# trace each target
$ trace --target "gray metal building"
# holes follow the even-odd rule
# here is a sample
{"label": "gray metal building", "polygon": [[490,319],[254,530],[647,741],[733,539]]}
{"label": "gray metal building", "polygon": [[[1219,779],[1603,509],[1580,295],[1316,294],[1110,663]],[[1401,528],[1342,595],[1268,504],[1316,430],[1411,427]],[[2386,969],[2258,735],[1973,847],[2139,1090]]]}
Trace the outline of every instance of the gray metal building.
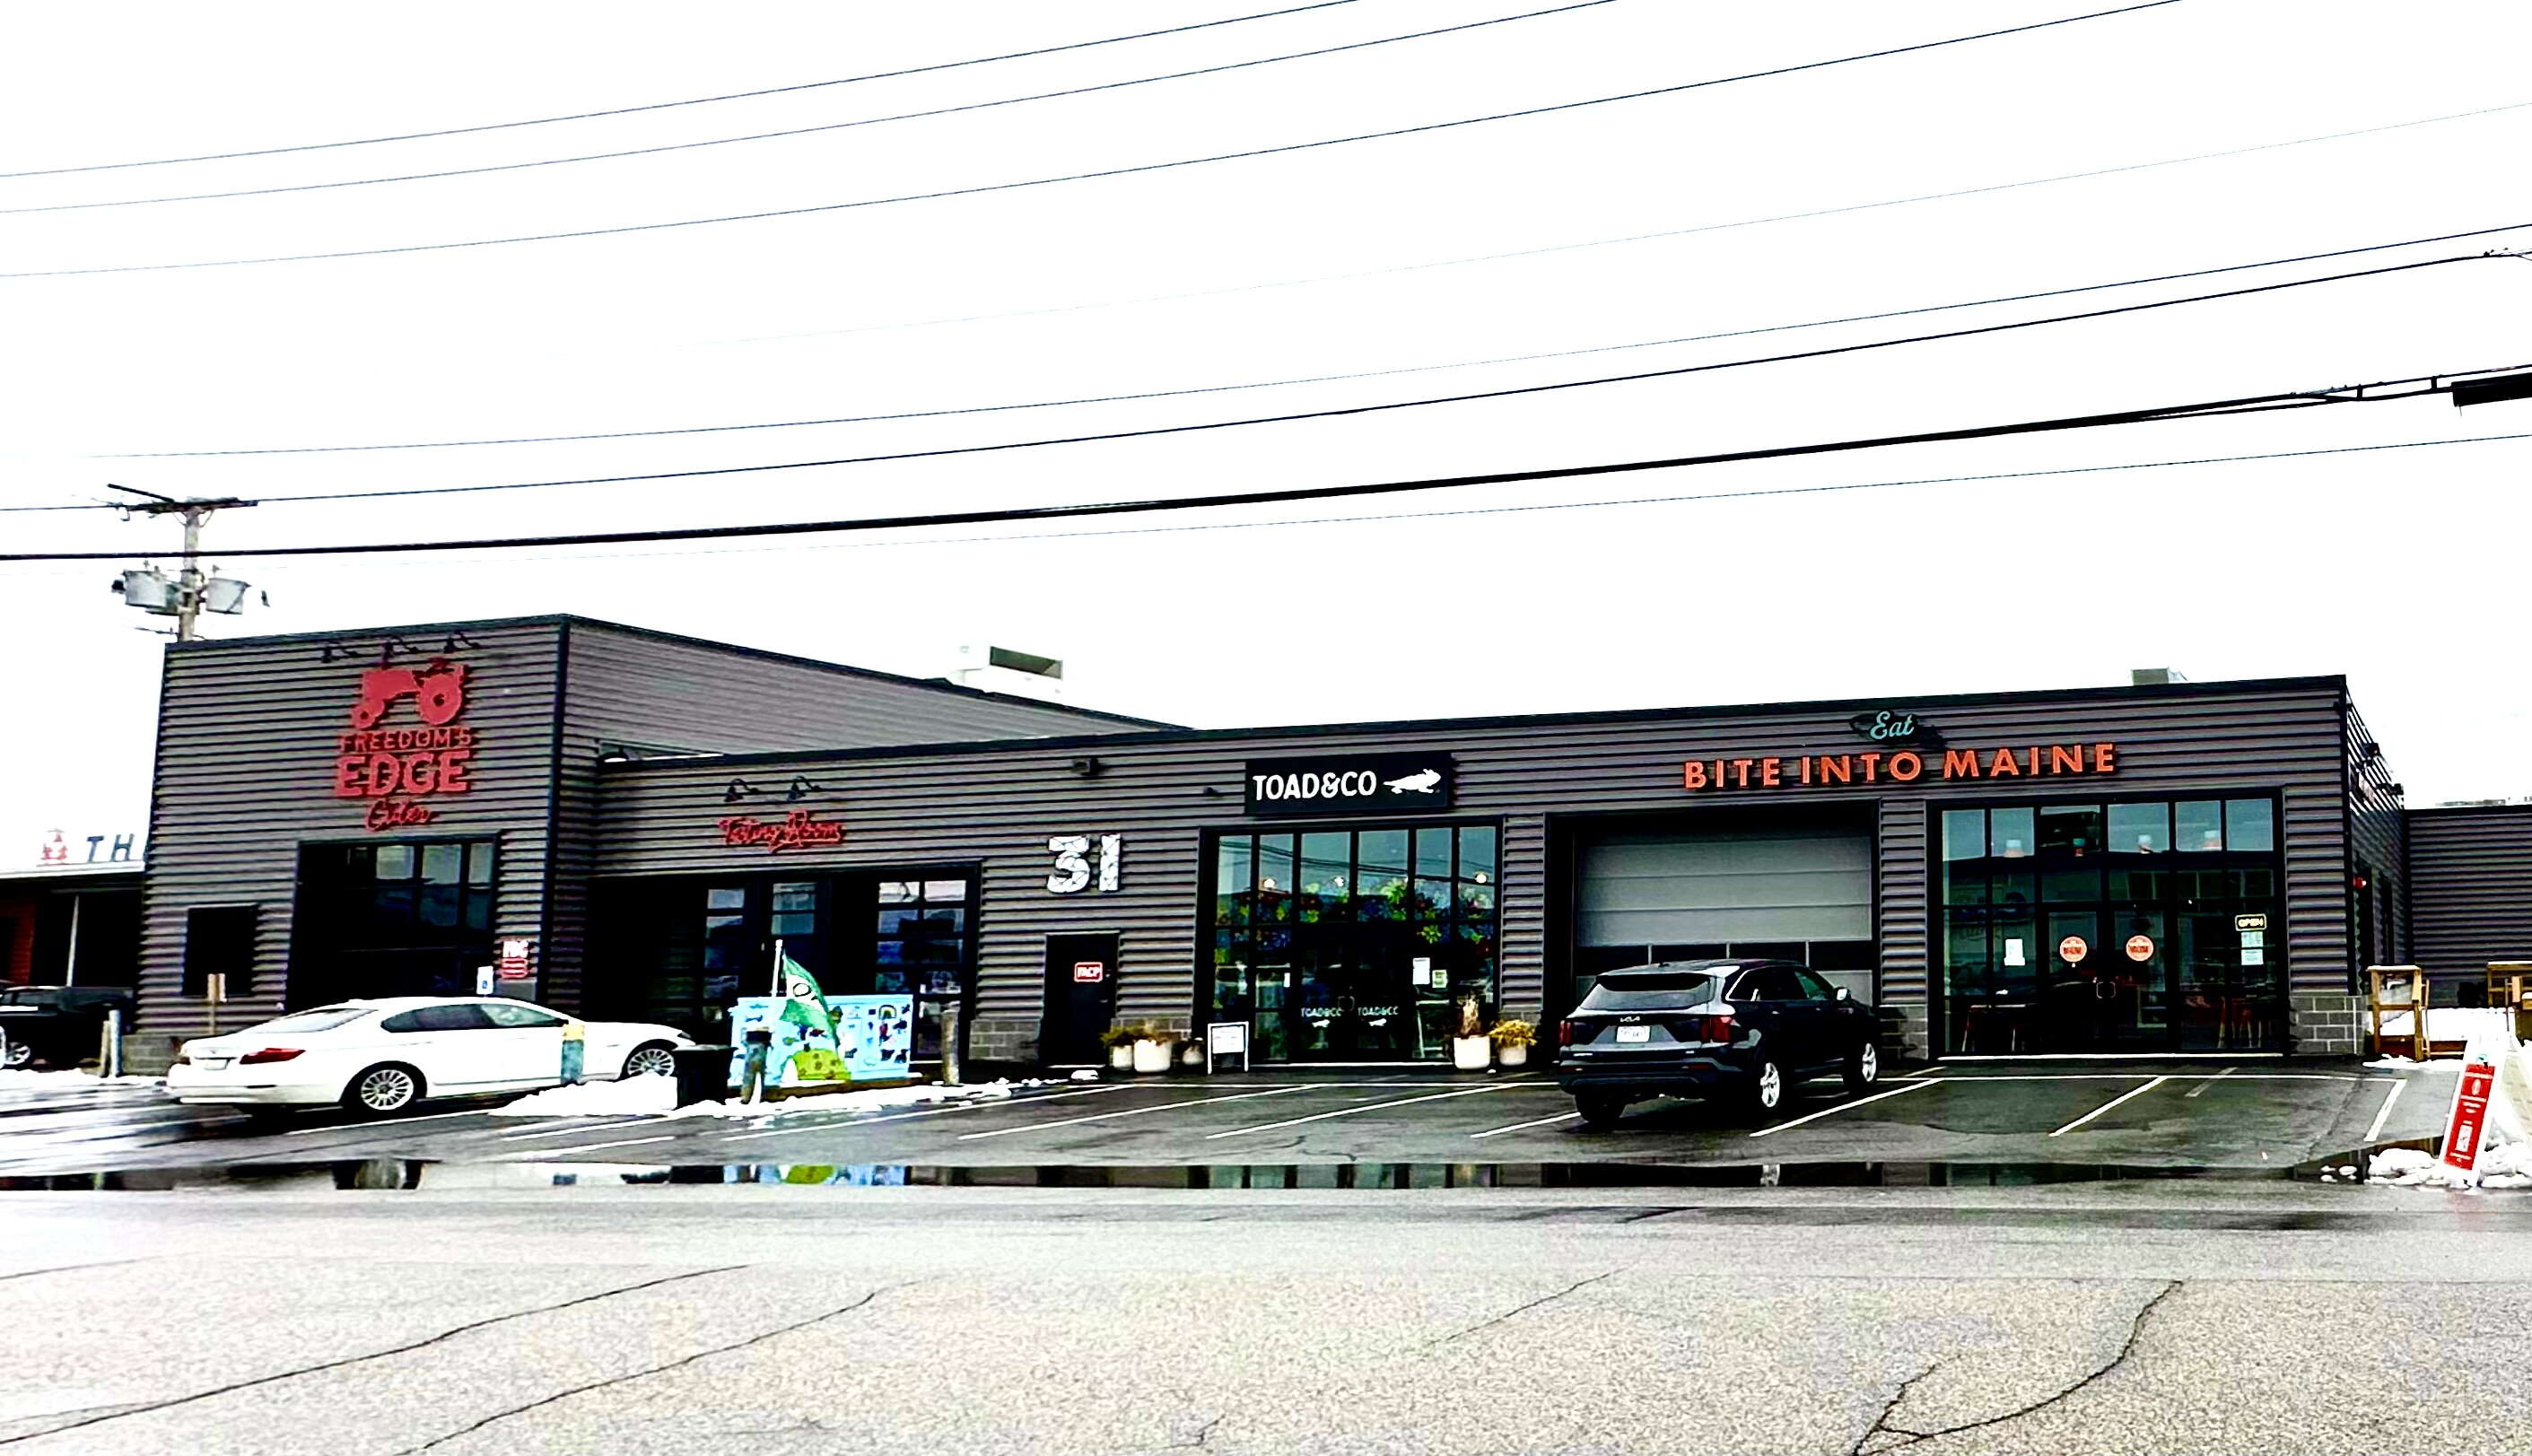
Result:
{"label": "gray metal building", "polygon": [[2087,1050],[2349,1051],[2354,968],[2406,952],[2398,792],[2337,677],[1933,698],[1195,731],[560,616],[186,644],[168,650],[143,944],[142,1055],[203,1029],[210,973],[227,976],[226,1020],[345,995],[468,988],[492,964],[504,990],[583,1013],[674,1019],[709,1036],[729,997],[762,984],[778,941],[834,991],[909,992],[928,1010],[960,1002],[970,1056],[1024,1064],[1077,1062],[1110,1022],[1246,1022],[1262,1061],[1400,1061],[1434,1057],[1465,1000],[1488,1014],[1552,1019],[1607,968],[1698,954],[1798,955],[1883,1009],[1893,1043],[1918,1056]]}

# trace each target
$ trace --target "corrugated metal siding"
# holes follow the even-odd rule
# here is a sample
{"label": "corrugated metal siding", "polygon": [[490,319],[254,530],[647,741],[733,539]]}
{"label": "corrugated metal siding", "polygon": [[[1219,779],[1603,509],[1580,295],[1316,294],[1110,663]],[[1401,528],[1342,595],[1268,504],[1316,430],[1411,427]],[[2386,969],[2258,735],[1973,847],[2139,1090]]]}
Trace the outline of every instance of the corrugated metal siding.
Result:
{"label": "corrugated metal siding", "polygon": [[[1451,751],[1459,762],[1458,818],[1501,818],[1505,833],[1501,972],[1508,1009],[1539,1002],[1547,894],[1545,815],[1575,829],[1586,816],[1730,806],[1807,806],[1880,801],[1879,886],[1885,999],[1925,997],[1927,802],[2021,802],[2108,794],[2281,792],[2293,983],[2338,986],[2347,979],[2338,688],[2298,687],[1947,704],[1934,723],[1956,747],[2116,741],[2122,765],[2116,777],[1688,794],[1679,787],[1681,759],[1860,751],[1843,711],[1399,727],[1385,731],[1122,738],[1096,748],[1107,772],[1088,780],[1068,770],[1080,752],[1019,746],[745,765],[748,775],[778,779],[796,770],[836,791],[812,805],[848,826],[840,849],[779,856],[780,867],[842,868],[975,861],[986,867],[981,937],[984,1015],[1035,1014],[1045,935],[1115,929],[1126,937],[1120,1004],[1128,1015],[1184,1014],[1193,1000],[1199,842],[1204,828],[1254,825],[1240,813],[1240,772],[1246,758],[1373,751]],[[598,871],[610,875],[728,872],[776,868],[762,851],[725,849],[715,827],[730,766],[660,761],[604,771]],[[1056,896],[1045,891],[1048,835],[1123,833],[1125,877],[1120,893]]]}
{"label": "corrugated metal siding", "polygon": [[2490,961],[2532,961],[2532,805],[2412,811],[2407,818],[2411,952],[2417,964],[2440,976],[2478,978]]}
{"label": "corrugated metal siding", "polygon": [[[2372,883],[2368,893],[2380,907],[2382,953],[2386,963],[2399,962],[2407,953],[2405,816],[2400,787],[2394,778],[2388,756],[2378,752],[2368,756],[2362,747],[2376,741],[2352,704],[2346,709],[2349,844],[2352,861],[2368,869]],[[2351,956],[2357,970],[2373,958],[2369,946],[2351,946]]]}
{"label": "corrugated metal siding", "polygon": [[1874,1002],[1923,1006],[1929,995],[1928,971],[1932,957],[1929,936],[1930,855],[1928,807],[1925,799],[1886,799],[1879,807],[1877,884],[1880,973]]}
{"label": "corrugated metal siding", "polygon": [[[463,723],[478,734],[472,793],[431,798],[436,821],[415,830],[371,834],[363,826],[368,801],[338,799],[332,791],[335,756],[365,668],[377,665],[378,644],[393,632],[345,633],[338,640],[349,652],[324,661],[324,639],[280,638],[170,645],[164,661],[143,930],[141,994],[136,1019],[144,1058],[163,1053],[167,1041],[205,1031],[204,1006],[179,997],[186,913],[195,906],[259,904],[254,991],[221,1015],[229,1027],[280,1008],[291,934],[298,851],[301,843],[489,835],[499,840],[496,932],[533,935],[542,910],[558,629],[547,623],[470,628],[475,646],[453,654],[470,668]],[[408,628],[401,636],[420,652],[397,657],[399,665],[417,665],[440,640]],[[414,720],[401,709],[380,727],[409,726]]]}
{"label": "corrugated metal siding", "polygon": [[[549,1003],[573,1010],[580,1005],[588,912],[587,878],[597,855],[599,769],[602,745],[611,742],[718,753],[845,749],[988,737],[1012,739],[1130,730],[1142,726],[1073,708],[882,676],[574,619],[563,623],[568,673],[559,735],[554,885],[544,936],[541,993]],[[788,774],[754,775],[779,788]]]}

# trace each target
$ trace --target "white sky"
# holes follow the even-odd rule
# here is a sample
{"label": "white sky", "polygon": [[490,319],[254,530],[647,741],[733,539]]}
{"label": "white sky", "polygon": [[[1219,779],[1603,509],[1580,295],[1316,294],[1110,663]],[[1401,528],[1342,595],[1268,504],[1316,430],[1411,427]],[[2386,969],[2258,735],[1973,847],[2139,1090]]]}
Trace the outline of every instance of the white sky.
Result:
{"label": "white sky", "polygon": [[[933,409],[1431,364],[1806,321],[2531,221],[2532,8],[2498,0],[2388,7],[2338,0],[2191,0],[2155,10],[1903,57],[1410,138],[1018,192],[625,236],[308,263],[0,281],[0,505],[95,500],[109,479],[180,495],[386,489],[821,458],[1220,419],[1628,371],[1904,334],[2512,245],[2532,234],[2221,280],[1786,334],[1191,398],[872,424],[552,445],[177,460],[115,454],[656,428]],[[2345,671],[2415,802],[2531,794],[2532,675],[2519,671],[2525,441],[2108,475],[1698,503],[976,543],[971,537],[1668,496],[2532,431],[2532,402],[2457,413],[2441,399],[1280,510],[698,548],[236,562],[273,603],[209,627],[223,637],[564,610],[903,672],[940,674],[969,639],[1064,656],[1075,701],[1205,726],[2089,686],[2167,663],[2199,679]],[[253,509],[214,522],[214,547],[806,519],[1377,479],[1671,455],[2081,413],[2532,362],[2532,261],[2498,260],[1969,341],[1523,399],[1167,438],[718,479]],[[1613,4],[1462,33],[1075,98],[660,156],[290,196],[7,216],[0,272],[388,247],[818,204],[1231,151],[1640,89],[2082,12],[2031,3]],[[555,114],[828,79],[1266,10],[1272,3],[548,4],[78,5],[22,9],[0,62],[1,171],[257,147]],[[643,115],[266,158],[0,181],[3,207],[435,171],[847,120],[1261,57],[1539,8],[1550,0],[1363,0],[1311,13],[1030,60]],[[0,567],[11,710],[0,714],[0,863],[55,826],[85,835],[144,821],[159,640],[93,564]],[[2512,105],[2527,109],[2100,178],[1529,257],[1269,288],[1269,284],[1978,188]],[[0,516],[2,549],[167,549],[176,527],[99,513]]]}

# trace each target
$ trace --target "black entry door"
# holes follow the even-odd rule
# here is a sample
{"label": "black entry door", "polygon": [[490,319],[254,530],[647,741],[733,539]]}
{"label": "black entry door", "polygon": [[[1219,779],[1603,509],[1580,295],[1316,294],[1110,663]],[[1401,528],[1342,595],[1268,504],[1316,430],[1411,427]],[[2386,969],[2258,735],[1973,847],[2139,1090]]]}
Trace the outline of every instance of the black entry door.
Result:
{"label": "black entry door", "polygon": [[1039,1046],[1039,1060],[1051,1065],[1096,1065],[1107,1059],[1099,1038],[1112,1022],[1119,966],[1120,936],[1112,932],[1048,936],[1047,942],[1044,1002]]}

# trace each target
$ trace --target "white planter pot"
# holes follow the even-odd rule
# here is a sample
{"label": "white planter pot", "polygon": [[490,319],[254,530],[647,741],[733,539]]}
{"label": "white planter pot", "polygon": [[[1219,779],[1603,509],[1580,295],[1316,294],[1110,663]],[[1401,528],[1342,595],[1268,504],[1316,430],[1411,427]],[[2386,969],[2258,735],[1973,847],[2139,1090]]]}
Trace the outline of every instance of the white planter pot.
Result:
{"label": "white planter pot", "polygon": [[1451,1038],[1454,1067],[1464,1071],[1484,1070],[1489,1065],[1490,1039],[1481,1035],[1473,1036],[1455,1036]]}
{"label": "white planter pot", "polygon": [[1516,1067],[1525,1065],[1529,1048],[1523,1044],[1507,1044],[1498,1048],[1497,1055],[1499,1064],[1505,1067]]}
{"label": "white planter pot", "polygon": [[1131,1069],[1137,1074],[1166,1073],[1171,1065],[1170,1042],[1155,1040],[1138,1040],[1131,1045]]}
{"label": "white planter pot", "polygon": [[1187,1067],[1200,1068],[1205,1065],[1205,1050],[1202,1042],[1190,1042],[1181,1049],[1180,1056],[1180,1065]]}
{"label": "white planter pot", "polygon": [[1113,1070],[1129,1071],[1134,1069],[1134,1049],[1132,1043],[1122,1043],[1110,1048],[1110,1065]]}

